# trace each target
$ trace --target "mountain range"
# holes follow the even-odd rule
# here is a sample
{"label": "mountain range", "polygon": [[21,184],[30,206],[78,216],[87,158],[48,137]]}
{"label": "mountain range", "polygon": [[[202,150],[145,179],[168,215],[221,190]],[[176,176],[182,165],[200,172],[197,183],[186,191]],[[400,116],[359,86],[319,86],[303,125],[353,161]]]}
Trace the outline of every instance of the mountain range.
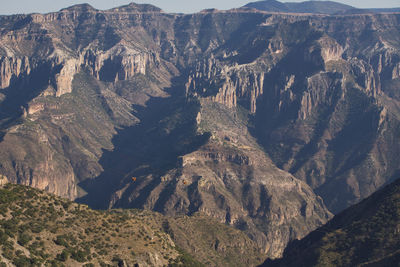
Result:
{"label": "mountain range", "polygon": [[284,3],[274,0],[263,0],[265,1],[260,1],[248,3],[243,7],[250,8],[269,12],[292,13],[300,13],[323,14],[327,14],[331,15],[338,14],[352,14],[375,13],[389,13],[400,12],[400,7],[396,8],[373,8],[363,9],[357,8],[344,4],[336,2],[330,1],[316,1],[294,2],[284,2]]}
{"label": "mountain range", "polygon": [[[0,175],[5,181],[37,188],[97,209],[119,208],[152,210],[171,217],[200,214],[242,231],[261,249],[265,257],[280,258],[288,242],[302,238],[348,207],[358,202],[399,177],[400,93],[400,13],[358,13],[330,11],[323,15],[307,13],[269,12],[246,8],[223,11],[207,10],[194,14],[167,14],[155,6],[132,4],[100,12],[87,4],[73,6],[54,13],[0,16]],[[332,3],[323,7],[328,10],[349,8],[342,5]]]}

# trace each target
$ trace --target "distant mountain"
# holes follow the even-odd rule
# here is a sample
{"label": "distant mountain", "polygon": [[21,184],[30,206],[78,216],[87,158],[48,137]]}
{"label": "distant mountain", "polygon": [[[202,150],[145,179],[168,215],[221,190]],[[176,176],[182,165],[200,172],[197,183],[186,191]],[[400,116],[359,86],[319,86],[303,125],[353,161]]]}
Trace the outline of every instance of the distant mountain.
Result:
{"label": "distant mountain", "polygon": [[264,0],[266,1],[261,1],[249,3],[245,7],[258,9],[260,10],[274,12],[302,13],[332,14],[344,12],[349,10],[354,9],[354,7],[347,5],[331,1],[310,1],[298,3],[282,3],[278,1],[272,0]]}
{"label": "distant mountain", "polygon": [[349,208],[335,217],[324,226],[314,231],[301,240],[290,243],[284,253],[283,259],[265,262],[263,266],[381,266],[399,266],[400,258],[400,179],[395,182],[387,186],[360,203]]}
{"label": "distant mountain", "polygon": [[278,12],[291,12],[291,11],[287,5],[278,1],[274,0],[264,0],[266,1],[262,1],[252,2],[246,5],[245,6],[245,7],[252,8],[265,11]]}
{"label": "distant mountain", "polygon": [[275,0],[267,0],[263,1],[258,1],[249,3],[243,7],[252,8],[264,11],[273,12],[298,13],[328,14],[332,15],[335,14],[353,14],[376,13],[387,13],[400,12],[400,8],[381,8],[361,9],[355,8],[351,6],[336,2],[332,1],[307,1],[298,3],[290,2],[283,3]]}

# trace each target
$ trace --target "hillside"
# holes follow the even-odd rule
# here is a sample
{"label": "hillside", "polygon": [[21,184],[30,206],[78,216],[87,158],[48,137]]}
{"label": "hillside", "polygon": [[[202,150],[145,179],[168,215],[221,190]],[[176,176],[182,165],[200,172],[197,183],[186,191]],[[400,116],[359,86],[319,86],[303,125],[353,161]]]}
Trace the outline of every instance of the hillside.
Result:
{"label": "hillside", "polygon": [[349,208],[337,215],[325,225],[312,232],[302,240],[293,242],[289,244],[284,253],[283,259],[274,261],[268,261],[262,266],[398,266],[400,259],[400,180],[397,181],[380,190],[360,203]]}
{"label": "hillside", "polygon": [[[0,191],[0,265],[15,266],[131,266],[137,264],[141,266],[216,266],[231,266],[232,262],[240,266],[253,266],[263,260],[260,251],[252,241],[239,231],[199,215],[192,217],[169,218],[153,212],[136,210],[124,210],[94,211],[84,205],[74,203],[35,189],[18,185],[6,184]],[[191,252],[193,256],[186,253],[182,248]]]}

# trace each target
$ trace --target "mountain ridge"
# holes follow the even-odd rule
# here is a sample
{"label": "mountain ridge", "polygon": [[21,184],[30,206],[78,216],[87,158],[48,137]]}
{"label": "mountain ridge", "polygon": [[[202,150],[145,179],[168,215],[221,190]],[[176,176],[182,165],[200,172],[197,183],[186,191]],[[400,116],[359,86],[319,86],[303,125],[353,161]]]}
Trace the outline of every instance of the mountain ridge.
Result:
{"label": "mountain ridge", "polygon": [[290,13],[300,13],[323,14],[331,15],[350,14],[377,13],[394,13],[399,12],[400,8],[366,8],[364,9],[360,8],[356,8],[352,6],[333,1],[315,1],[293,2],[280,2],[276,0],[265,0],[263,1],[251,2],[242,7],[247,8],[253,8],[259,10],[271,12]]}

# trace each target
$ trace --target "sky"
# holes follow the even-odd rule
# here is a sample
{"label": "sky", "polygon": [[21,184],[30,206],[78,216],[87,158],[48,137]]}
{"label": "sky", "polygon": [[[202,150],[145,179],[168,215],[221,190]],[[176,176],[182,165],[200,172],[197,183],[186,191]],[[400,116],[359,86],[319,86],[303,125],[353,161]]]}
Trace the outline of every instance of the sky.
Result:
{"label": "sky", "polygon": [[[3,3],[0,4],[0,14],[5,15],[11,14],[32,13],[45,13],[57,11],[63,8],[82,3],[88,3],[94,7],[102,10],[127,4],[133,1],[131,0],[2,0]],[[256,1],[254,0],[135,0],[136,3],[147,3],[152,4],[161,8],[166,12],[183,13],[193,13],[208,8],[216,8],[221,10],[235,8],[242,6],[249,2]],[[373,7],[377,8],[400,7],[400,0],[337,0],[335,1],[361,8],[369,8]],[[305,0],[283,0],[280,2],[302,2]]]}

